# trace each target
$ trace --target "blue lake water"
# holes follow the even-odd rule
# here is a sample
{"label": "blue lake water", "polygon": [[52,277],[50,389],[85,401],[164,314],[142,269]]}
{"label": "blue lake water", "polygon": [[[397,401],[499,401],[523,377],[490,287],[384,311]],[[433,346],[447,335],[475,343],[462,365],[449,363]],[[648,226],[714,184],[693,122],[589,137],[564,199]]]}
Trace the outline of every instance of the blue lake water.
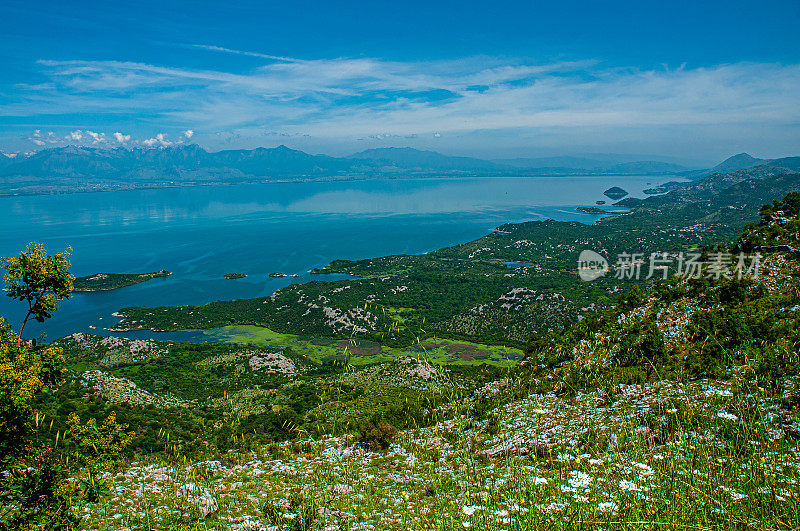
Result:
{"label": "blue lake water", "polygon": [[[0,257],[18,254],[30,240],[44,243],[51,254],[73,246],[72,271],[77,277],[101,272],[145,272],[167,269],[174,275],[114,291],[73,295],[43,327],[34,322],[26,327],[26,336],[33,337],[45,332],[50,339],[78,331],[108,334],[104,329],[118,321],[110,314],[126,306],[195,304],[268,295],[291,283],[344,277],[308,275],[307,271],[338,258],[355,259],[402,253],[420,253],[478,238],[503,223],[552,218],[593,223],[599,216],[574,211],[577,206],[593,206],[610,186],[620,186],[639,198],[645,188],[675,179],[669,176],[565,177],[371,180],[220,186],[0,198]],[[23,304],[0,296],[0,313],[16,326],[24,315]],[[247,278],[227,281],[221,277],[229,272],[247,273]],[[298,278],[268,278],[270,272],[298,274]]]}

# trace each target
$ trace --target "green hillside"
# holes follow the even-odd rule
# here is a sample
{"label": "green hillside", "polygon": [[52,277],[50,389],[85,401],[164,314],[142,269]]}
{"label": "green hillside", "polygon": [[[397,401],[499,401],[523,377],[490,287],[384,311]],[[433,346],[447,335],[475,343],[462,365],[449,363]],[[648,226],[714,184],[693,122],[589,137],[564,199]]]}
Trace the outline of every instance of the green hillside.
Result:
{"label": "green hillside", "polygon": [[[60,339],[71,363],[92,363],[111,374],[135,375],[135,365],[182,356],[187,378],[218,376],[211,402],[135,407],[110,387],[95,386],[88,411],[98,413],[112,407],[139,425],[138,456],[125,470],[109,475],[120,494],[102,501],[102,510],[93,510],[86,524],[96,529],[162,527],[174,529],[577,529],[791,529],[798,521],[800,365],[800,264],[796,250],[800,245],[800,195],[794,193],[761,209],[761,221],[746,225],[738,237],[707,252],[760,254],[763,260],[759,275],[739,278],[733,261],[717,278],[675,278],[646,287],[634,287],[607,308],[529,343],[526,359],[511,369],[438,367],[406,358],[359,368],[331,363],[318,367],[310,360],[282,351],[298,371],[295,375],[251,372],[253,359],[268,356],[262,346],[143,344],[85,336]],[[253,391],[229,394],[225,389],[244,379],[268,397],[272,409],[248,410],[242,404],[255,403]],[[133,499],[146,502],[139,511],[125,511]],[[181,389],[180,377],[170,375],[171,389]],[[204,444],[190,442],[194,432]]]}

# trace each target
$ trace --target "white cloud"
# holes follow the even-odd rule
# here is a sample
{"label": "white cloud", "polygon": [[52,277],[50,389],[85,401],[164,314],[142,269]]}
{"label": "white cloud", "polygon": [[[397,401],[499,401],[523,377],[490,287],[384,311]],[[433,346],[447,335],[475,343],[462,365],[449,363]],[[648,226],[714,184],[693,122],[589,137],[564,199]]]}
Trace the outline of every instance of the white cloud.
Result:
{"label": "white cloud", "polygon": [[[209,131],[221,131],[253,138],[262,136],[265,127],[290,135],[309,134],[318,139],[369,138],[375,135],[442,137],[453,139],[465,134],[491,135],[510,130],[520,131],[517,138],[535,134],[537,142],[562,136],[568,128],[574,135],[628,138],[630,132],[680,130],[676,135],[685,139],[687,131],[717,126],[719,138],[752,138],[754,129],[785,129],[800,123],[800,64],[738,63],[699,68],[656,69],[610,68],[591,60],[538,63],[521,59],[474,57],[446,61],[404,62],[365,58],[346,58],[303,60],[194,44],[196,48],[263,59],[264,65],[248,73],[169,67],[139,63],[111,61],[40,61],[49,84],[26,93],[0,110],[0,116],[34,116],[38,114],[91,113],[96,115],[139,112],[166,126],[176,123],[192,123]],[[145,145],[163,146],[178,143],[155,137],[144,140]],[[193,130],[186,130],[181,135],[188,140]]]}
{"label": "white cloud", "polygon": [[182,132],[186,139],[191,139],[194,134],[194,131],[190,129],[187,130]]}
{"label": "white cloud", "polygon": [[82,131],[81,130],[77,130],[72,132],[66,137],[69,140],[76,141],[80,141],[83,137]]}
{"label": "white cloud", "polygon": [[130,141],[131,137],[130,135],[125,135],[119,132],[114,132],[113,135],[117,142],[121,144],[123,144],[129,141]]}
{"label": "white cloud", "polygon": [[86,130],[85,132],[88,136],[92,138],[92,142],[93,144],[106,142],[105,141],[105,133],[97,133],[92,131]]}
{"label": "white cloud", "polygon": [[142,141],[143,144],[149,147],[154,147],[156,146],[161,147],[165,147],[169,146],[173,144],[173,142],[169,141],[164,133],[158,133],[155,137],[147,139]]}

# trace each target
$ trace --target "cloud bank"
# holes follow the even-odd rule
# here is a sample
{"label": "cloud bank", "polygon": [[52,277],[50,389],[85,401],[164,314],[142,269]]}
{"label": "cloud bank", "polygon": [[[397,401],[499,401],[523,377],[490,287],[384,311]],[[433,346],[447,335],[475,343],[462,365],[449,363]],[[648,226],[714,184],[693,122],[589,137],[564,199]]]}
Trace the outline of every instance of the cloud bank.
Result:
{"label": "cloud bank", "polygon": [[[735,130],[744,136],[759,128],[790,128],[800,123],[800,64],[738,63],[699,68],[662,68],[648,70],[605,66],[593,60],[543,63],[496,57],[470,57],[451,61],[401,62],[373,58],[295,59],[205,45],[193,45],[216,54],[246,55],[261,64],[245,72],[173,67],[131,62],[105,61],[39,61],[39,66],[48,81],[35,87],[18,86],[18,95],[1,107],[0,116],[29,117],[66,113],[93,116],[147,116],[147,121],[188,141],[197,131],[200,136],[218,133],[244,138],[273,133],[286,136],[305,135],[335,143],[336,139],[445,138],[452,135],[546,140],[548,136],[566,138],[583,130],[624,138],[643,131],[660,132],[700,127],[729,139]],[[75,131],[77,142],[89,136],[94,144],[104,142],[103,134]],[[145,145],[164,146],[170,142],[163,134],[142,140]]]}

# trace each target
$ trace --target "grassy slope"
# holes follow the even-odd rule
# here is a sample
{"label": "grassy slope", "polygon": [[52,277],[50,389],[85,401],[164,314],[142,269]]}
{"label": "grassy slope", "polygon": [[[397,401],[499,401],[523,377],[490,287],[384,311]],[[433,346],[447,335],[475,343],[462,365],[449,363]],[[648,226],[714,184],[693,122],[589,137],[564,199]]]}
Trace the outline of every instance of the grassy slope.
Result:
{"label": "grassy slope", "polygon": [[[226,448],[245,433],[266,441],[293,437],[296,429],[308,433],[340,433],[388,416],[399,426],[426,421],[421,407],[409,408],[401,404],[438,403],[454,392],[468,392],[490,378],[495,378],[508,366],[523,355],[519,350],[443,341],[429,351],[432,357],[437,355],[442,363],[436,367],[427,364],[423,348],[377,355],[367,352],[376,346],[352,341],[338,346],[336,342],[272,334],[265,339],[263,329],[227,331],[247,335],[247,344],[186,343],[128,339],[77,333],[53,342],[63,349],[70,378],[54,395],[44,397],[38,408],[52,418],[63,418],[71,411],[99,419],[114,409],[121,421],[136,427],[137,435],[131,452],[163,451],[169,441],[189,453],[214,451]],[[498,359],[462,360],[455,351]],[[448,386],[457,381],[456,391]]]}

